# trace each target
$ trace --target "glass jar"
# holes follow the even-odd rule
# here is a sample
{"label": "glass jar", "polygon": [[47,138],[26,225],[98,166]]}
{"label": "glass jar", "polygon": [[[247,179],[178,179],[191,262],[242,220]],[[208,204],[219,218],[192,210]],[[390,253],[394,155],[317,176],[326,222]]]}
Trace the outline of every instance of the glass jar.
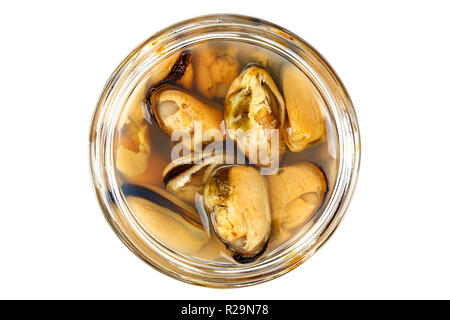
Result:
{"label": "glass jar", "polygon": [[[350,99],[342,83],[332,68],[316,50],[303,40],[291,32],[269,22],[245,16],[231,15],[209,15],[188,20],[164,29],[141,44],[120,64],[108,81],[101,95],[93,118],[90,136],[91,171],[99,201],[105,216],[115,232],[125,245],[139,257],[156,269],[172,277],[189,283],[211,287],[238,287],[256,284],[276,278],[295,268],[312,256],[331,235],[341,220],[348,206],[357,180],[360,157],[360,140],[357,119]],[[151,237],[136,220],[126,203],[120,190],[114,165],[114,142],[116,138],[118,120],[128,98],[149,70],[169,55],[187,46],[214,39],[226,39],[259,45],[284,57],[301,69],[312,81],[324,99],[334,126],[336,145],[336,178],[333,188],[328,191],[328,200],[320,215],[303,235],[261,259],[249,264],[229,265],[199,260],[176,252],[166,247]]]}

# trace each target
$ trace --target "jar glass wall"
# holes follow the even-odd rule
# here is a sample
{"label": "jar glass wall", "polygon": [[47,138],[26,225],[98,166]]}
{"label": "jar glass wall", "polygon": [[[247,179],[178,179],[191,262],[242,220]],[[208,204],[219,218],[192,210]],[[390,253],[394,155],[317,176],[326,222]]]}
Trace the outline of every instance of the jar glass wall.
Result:
{"label": "jar glass wall", "polygon": [[[287,30],[263,20],[238,15],[211,15],[185,21],[163,30],[141,44],[120,64],[107,83],[99,100],[92,124],[90,137],[91,169],[98,198],[106,218],[120,239],[139,257],[161,272],[186,282],[213,287],[235,287],[255,284],[275,278],[293,269],[309,258],[330,236],[341,220],[347,208],[357,179],[360,155],[360,143],[357,119],[350,99],[342,83],[331,67],[318,52],[302,39]],[[325,102],[328,143],[325,148],[327,153],[333,156],[333,165],[329,168],[323,168],[329,181],[326,198],[320,210],[301,233],[272,250],[260,259],[248,264],[235,264],[220,260],[214,261],[174,250],[151,236],[133,212],[124,196],[116,164],[117,143],[124,120],[124,114],[128,114],[132,99],[145,99],[149,86],[157,77],[168,58],[185,49],[214,41],[246,44],[259,47],[292,63],[309,78]],[[149,115],[143,112],[143,116],[150,122]]]}

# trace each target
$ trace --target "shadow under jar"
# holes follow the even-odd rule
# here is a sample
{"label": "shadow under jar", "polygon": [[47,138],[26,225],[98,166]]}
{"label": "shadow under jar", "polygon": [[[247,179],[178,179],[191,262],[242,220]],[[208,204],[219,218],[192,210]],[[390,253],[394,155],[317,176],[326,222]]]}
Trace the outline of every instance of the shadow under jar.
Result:
{"label": "shadow under jar", "polygon": [[315,49],[291,32],[263,20],[238,15],[211,15],[185,21],[163,30],[140,45],[120,64],[107,83],[100,98],[92,123],[90,141],[92,175],[99,200],[106,218],[120,239],[139,257],[161,272],[185,282],[212,287],[237,287],[255,284],[273,279],[291,270],[309,258],[330,236],[341,220],[349,203],[358,175],[360,152],[359,130],[355,113],[348,94],[334,71]]}

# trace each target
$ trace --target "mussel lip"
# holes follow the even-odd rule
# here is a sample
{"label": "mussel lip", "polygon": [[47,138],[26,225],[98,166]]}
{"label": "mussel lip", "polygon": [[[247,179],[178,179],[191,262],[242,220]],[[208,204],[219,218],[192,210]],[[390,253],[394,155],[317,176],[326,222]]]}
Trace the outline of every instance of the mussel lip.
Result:
{"label": "mussel lip", "polygon": [[177,166],[176,166],[170,170],[164,175],[163,176],[163,184],[166,188],[168,183],[184,172],[185,172],[194,166],[196,164],[181,164]]}
{"label": "mussel lip", "polygon": [[229,249],[227,245],[227,248],[234,253],[233,255],[233,259],[238,262],[244,264],[251,263],[259,259],[267,249],[269,240],[268,242],[268,239],[260,249],[259,247],[258,252],[257,252],[249,256],[246,256],[242,255],[242,253],[235,251],[230,247]]}
{"label": "mussel lip", "polygon": [[[196,165],[198,169],[194,173],[201,170],[204,167],[214,164],[218,164],[219,167],[223,167],[231,160],[232,156],[225,153],[221,153],[216,155],[210,155],[212,154],[197,156],[191,155],[174,160],[164,169],[163,174],[163,182],[165,187],[171,181],[175,179],[180,175],[191,169]],[[221,159],[223,164],[215,162],[215,161]],[[217,169],[215,169],[209,174],[211,175]],[[234,161],[234,155],[233,158]]]}
{"label": "mussel lip", "polygon": [[146,108],[152,119],[156,120],[159,124],[159,120],[153,106],[152,100],[154,96],[156,91],[162,87],[168,85],[172,85],[177,88],[175,85],[177,81],[181,79],[185,73],[192,60],[192,55],[190,50],[183,50],[179,55],[168,74],[162,79],[149,89],[146,98]]}

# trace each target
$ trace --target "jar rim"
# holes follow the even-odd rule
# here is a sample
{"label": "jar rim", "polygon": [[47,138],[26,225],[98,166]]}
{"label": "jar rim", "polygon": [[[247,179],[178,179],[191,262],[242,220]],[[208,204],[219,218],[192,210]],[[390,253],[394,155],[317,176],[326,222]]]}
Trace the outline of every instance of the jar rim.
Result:
{"label": "jar rim", "polygon": [[[354,190],[358,176],[360,160],[360,138],[357,117],[349,96],[342,82],[327,61],[308,43],[288,30],[267,21],[247,16],[230,14],[213,14],[186,20],[168,27],[158,32],[143,42],[127,56],[116,69],[107,82],[98,101],[92,120],[90,136],[90,156],[91,172],[97,196],[104,216],[123,243],[140,258],[159,271],[177,279],[194,284],[212,287],[237,287],[251,285],[270,280],[282,275],[300,265],[316,252],[331,235],[342,219],[348,206]],[[123,105],[122,101],[127,92],[126,88],[134,85],[145,70],[184,45],[222,37],[262,41],[297,61],[312,79],[332,106],[338,134],[340,153],[336,184],[333,191],[333,195],[323,213],[328,209],[327,217],[311,233],[301,244],[295,243],[281,252],[284,255],[274,255],[250,265],[227,266],[221,269],[214,265],[203,263],[175,252],[145,237],[135,220],[131,219],[129,210],[124,203],[115,178],[113,155],[114,134],[119,112]]]}

